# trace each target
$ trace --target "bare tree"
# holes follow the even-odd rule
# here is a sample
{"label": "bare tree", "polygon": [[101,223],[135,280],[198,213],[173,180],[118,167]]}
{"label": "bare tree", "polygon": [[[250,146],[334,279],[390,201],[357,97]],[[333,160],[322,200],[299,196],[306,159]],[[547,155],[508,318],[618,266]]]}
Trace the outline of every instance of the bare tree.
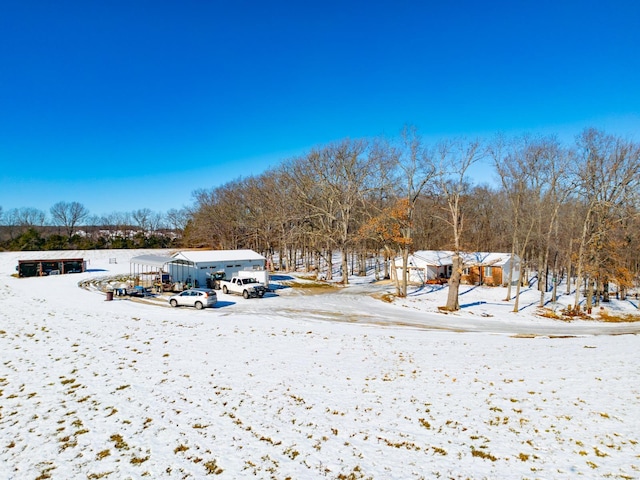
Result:
{"label": "bare tree", "polygon": [[[540,291],[540,306],[544,304],[552,236],[556,230],[560,209],[571,191],[567,184],[567,172],[568,156],[554,137],[533,137],[526,135],[507,143],[502,143],[500,139],[492,145],[491,154],[510,205],[510,216],[512,220],[512,256],[516,251],[523,261],[529,249],[534,249],[537,253],[538,287]],[[519,311],[519,293],[524,280],[525,267],[520,269],[514,304],[514,312]],[[509,272],[507,295],[506,301],[511,299],[512,272]]]}
{"label": "bare tree", "polygon": [[131,233],[130,228],[132,223],[130,213],[128,212],[112,212],[102,218],[102,225],[109,228],[109,240],[110,242],[119,238],[128,239]]}
{"label": "bare tree", "polygon": [[348,284],[349,267],[348,262],[348,254],[358,236],[358,226],[356,222],[358,211],[363,207],[365,195],[374,188],[382,173],[377,157],[369,154],[367,141],[362,140],[345,140],[313,151],[293,164],[291,176],[298,200],[309,210],[310,216],[318,227],[318,233],[326,244],[328,250],[337,249],[342,252],[342,282]]}
{"label": "bare tree", "polygon": [[46,214],[42,211],[38,209],[30,207],[25,207],[13,210],[11,215],[16,225],[23,227],[41,227],[45,225],[46,221]]}
{"label": "bare tree", "polygon": [[296,255],[309,247],[309,237],[304,236],[307,232],[305,225],[306,213],[304,209],[299,208],[293,186],[287,171],[289,164],[268,171],[258,177],[247,180],[245,197],[247,209],[248,234],[253,247],[264,252],[269,261],[269,265],[274,265],[274,253],[278,251],[279,269],[284,268],[285,264],[292,267],[296,265]]}
{"label": "bare tree", "polygon": [[171,209],[167,211],[166,216],[166,220],[170,228],[175,231],[181,234],[183,233],[186,227],[191,215],[187,208],[183,208],[179,209]]}
{"label": "bare tree", "polygon": [[460,310],[458,296],[463,267],[463,263],[461,254],[463,245],[464,223],[464,214],[462,201],[469,188],[467,174],[469,167],[481,158],[480,141],[456,140],[440,142],[437,150],[439,162],[436,173],[435,184],[445,206],[447,222],[451,228],[452,253],[452,271],[449,280],[449,288],[447,302],[445,309],[451,311]]}
{"label": "bare tree", "polygon": [[145,232],[149,232],[151,229],[153,221],[153,212],[148,208],[142,208],[131,212],[131,217],[136,226]]}
{"label": "bare tree", "polygon": [[16,231],[20,234],[28,228],[45,226],[46,220],[46,214],[40,210],[30,207],[23,207],[21,208],[14,208],[7,211],[5,215],[5,219],[6,225],[10,227],[10,233],[12,238]]}
{"label": "bare tree", "polygon": [[208,246],[212,248],[234,249],[242,246],[246,235],[246,207],[244,197],[244,184],[242,180],[237,180],[210,190],[203,189],[193,192],[196,203],[193,214],[192,222],[185,228],[185,242],[191,246]]}
{"label": "bare tree", "polygon": [[478,185],[473,187],[469,194],[469,198],[465,202],[467,213],[465,243],[470,251],[481,252],[509,252],[511,247],[511,237],[502,233],[510,231],[510,213],[509,204],[503,191],[497,188],[486,185]]}
{"label": "bare tree", "polygon": [[6,226],[6,230],[10,240],[13,240],[26,232],[30,229],[37,229],[43,227],[46,222],[46,214],[40,210],[30,207],[24,207],[22,208],[13,208],[5,212],[4,217],[4,221]]}
{"label": "bare tree", "polygon": [[[291,187],[291,193],[287,200],[293,204],[295,216],[299,221],[292,226],[297,225],[302,233],[300,238],[304,238],[314,250],[318,258],[318,265],[323,258],[326,265],[326,280],[333,280],[333,253],[335,245],[332,239],[332,228],[334,224],[332,217],[332,198],[324,193],[326,189],[317,179],[322,164],[319,151],[315,150],[304,156],[292,159],[285,165],[284,170],[285,183]],[[292,245],[296,238],[288,224],[284,222],[280,246],[280,268],[283,268],[284,254],[282,248],[289,246],[296,249],[299,245]]]}
{"label": "bare tree", "polygon": [[426,186],[435,178],[436,168],[433,161],[432,154],[424,144],[422,139],[415,128],[406,127],[401,133],[400,144],[392,158],[399,177],[398,185],[400,197],[404,199],[404,204],[406,209],[404,226],[400,229],[402,250],[402,275],[400,282],[396,282],[397,294],[401,297],[407,296],[408,270],[408,260],[410,248],[412,247],[416,205]]}
{"label": "bare tree", "polygon": [[[631,206],[630,193],[624,199],[626,210],[614,203],[608,215],[605,209],[588,207],[592,183],[587,174],[577,168],[581,197],[566,198],[572,189],[567,182],[565,171],[568,154],[553,137],[525,137],[492,145],[491,153],[502,180],[502,189],[471,187],[467,173],[470,166],[483,155],[479,142],[465,140],[442,142],[428,149],[414,129],[406,128],[399,139],[387,142],[346,140],[318,148],[260,176],[231,182],[212,189],[195,192],[195,206],[185,217],[184,238],[188,245],[205,245],[217,248],[255,248],[275,257],[275,251],[288,267],[298,267],[302,258],[308,266],[326,259],[328,280],[332,275],[331,253],[342,251],[342,277],[346,283],[357,256],[361,272],[368,248],[379,252],[383,247],[391,259],[420,247],[455,250],[447,308],[455,310],[463,265],[460,253],[470,248],[506,251],[510,250],[538,270],[541,303],[545,298],[547,271],[568,263],[574,245],[582,245],[581,257],[582,272],[593,279],[604,273],[604,268],[624,264],[637,271],[638,263],[628,252],[635,248],[637,203]],[[584,241],[571,230],[583,220],[574,220],[583,209],[590,212]],[[633,158],[632,146],[620,143],[610,151]],[[397,280],[397,295],[406,294],[406,273]],[[523,285],[525,269],[521,268],[521,278],[516,285]],[[613,255],[616,249],[624,249],[625,255]],[[599,264],[602,268],[594,273],[590,269]],[[511,230],[512,235],[495,234]],[[519,308],[516,294],[515,311]],[[516,284],[510,277],[507,284]]]}
{"label": "bare tree", "polygon": [[158,212],[152,212],[149,219],[149,232],[157,232],[161,229],[165,227],[165,217],[162,213]]}
{"label": "bare tree", "polygon": [[632,142],[623,140],[594,129],[587,129],[577,138],[578,154],[581,161],[577,163],[575,173],[580,196],[585,200],[586,208],[579,246],[577,270],[577,286],[575,294],[575,307],[579,305],[579,285],[583,277],[587,285],[587,309],[591,308],[592,302],[594,283],[607,281],[608,272],[618,260],[610,258],[613,252],[612,234],[623,217],[621,213],[630,205],[636,205],[640,178],[640,147]]}
{"label": "bare tree", "polygon": [[69,239],[73,236],[76,227],[89,216],[89,210],[78,202],[66,202],[63,201],[55,203],[50,209],[53,224],[64,228]]}
{"label": "bare tree", "polygon": [[533,176],[536,180],[534,187],[540,196],[533,199],[538,218],[536,223],[538,228],[537,234],[539,259],[537,263],[538,269],[538,286],[540,293],[539,307],[545,306],[545,294],[549,289],[548,270],[552,269],[553,286],[553,298],[555,302],[558,278],[557,263],[550,265],[550,257],[552,245],[552,238],[557,230],[557,224],[561,207],[566,206],[566,201],[573,191],[573,186],[569,184],[569,166],[573,159],[569,152],[561,146],[555,137],[542,137],[535,142],[533,158],[535,159]]}
{"label": "bare tree", "polygon": [[[510,213],[508,217],[510,221],[511,241],[511,255],[513,259],[516,252],[518,236],[520,232],[521,219],[523,215],[523,208],[527,193],[525,173],[520,172],[517,148],[513,142],[509,142],[504,136],[498,135],[490,145],[488,149],[488,152],[499,175],[503,190],[510,206]],[[511,262],[512,267],[509,271],[507,277],[507,294],[505,300],[508,301],[511,299],[511,291],[513,280],[513,262]],[[520,250],[520,258],[522,259],[522,253]]]}
{"label": "bare tree", "polygon": [[89,214],[83,222],[83,229],[86,236],[85,238],[90,240],[94,242],[99,242],[101,225],[101,216],[94,214]]}

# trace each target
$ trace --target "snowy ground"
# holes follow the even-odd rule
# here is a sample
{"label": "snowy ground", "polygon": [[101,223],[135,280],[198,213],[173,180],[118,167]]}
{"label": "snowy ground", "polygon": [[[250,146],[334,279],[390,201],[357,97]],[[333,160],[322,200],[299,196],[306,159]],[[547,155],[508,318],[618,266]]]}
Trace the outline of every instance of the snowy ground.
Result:
{"label": "snowy ground", "polygon": [[[390,292],[390,286],[359,283],[345,289],[321,291],[283,287],[263,299],[248,300],[219,293],[218,308],[201,311],[169,308],[164,299],[107,301],[102,291],[78,287],[78,282],[129,272],[128,260],[141,251],[70,252],[90,260],[88,273],[23,279],[12,277],[21,253],[0,253],[0,479],[142,478],[415,479],[426,478],[640,478],[640,323],[566,322],[535,317],[536,290],[525,292],[520,313],[512,313],[503,289],[462,287],[461,313],[437,314],[437,306],[444,304],[446,289],[420,289],[401,302],[386,303],[369,294]],[[616,312],[635,311],[634,303],[614,302],[606,307]]]}

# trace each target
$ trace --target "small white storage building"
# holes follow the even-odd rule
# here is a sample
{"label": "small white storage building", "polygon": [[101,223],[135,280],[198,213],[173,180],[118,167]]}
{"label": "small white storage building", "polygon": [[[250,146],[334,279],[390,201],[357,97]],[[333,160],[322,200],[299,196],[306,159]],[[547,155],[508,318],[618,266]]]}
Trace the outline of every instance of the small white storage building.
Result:
{"label": "small white storage building", "polygon": [[166,264],[174,281],[198,285],[204,287],[208,285],[208,281],[215,273],[223,273],[227,279],[237,275],[242,276],[249,275],[256,278],[268,287],[268,273],[266,269],[266,258],[253,250],[242,249],[240,250],[199,250],[178,252],[172,255],[172,262]]}

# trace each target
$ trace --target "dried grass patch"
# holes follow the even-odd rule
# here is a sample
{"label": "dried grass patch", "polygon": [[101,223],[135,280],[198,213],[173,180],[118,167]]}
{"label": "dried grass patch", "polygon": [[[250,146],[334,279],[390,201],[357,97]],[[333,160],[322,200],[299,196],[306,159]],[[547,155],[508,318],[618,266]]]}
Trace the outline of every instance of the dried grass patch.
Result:
{"label": "dried grass patch", "polygon": [[394,294],[390,293],[378,293],[371,296],[374,298],[380,300],[386,303],[393,303],[396,297]]}
{"label": "dried grass patch", "polygon": [[286,282],[282,282],[283,284],[292,288],[305,289],[335,289],[339,288],[333,284],[319,281],[307,281],[303,282],[293,281]]}
{"label": "dried grass patch", "polygon": [[538,315],[542,317],[569,322],[577,319],[584,320],[598,320],[604,322],[611,323],[640,322],[640,312],[636,313],[614,313],[601,306],[597,311],[590,314],[582,309],[575,310],[570,305],[563,310],[554,310],[547,308],[538,308]]}
{"label": "dried grass patch", "polygon": [[640,322],[640,313],[619,313],[613,314],[609,311],[605,309],[601,309],[598,313],[598,319],[604,322],[611,323],[636,322]]}

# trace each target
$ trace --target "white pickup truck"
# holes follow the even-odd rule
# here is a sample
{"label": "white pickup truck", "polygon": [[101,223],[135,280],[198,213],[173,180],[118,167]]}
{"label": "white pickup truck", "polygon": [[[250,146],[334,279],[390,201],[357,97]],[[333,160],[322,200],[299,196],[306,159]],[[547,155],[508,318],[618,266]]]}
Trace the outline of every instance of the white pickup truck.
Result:
{"label": "white pickup truck", "polygon": [[220,280],[220,285],[224,294],[229,294],[227,293],[241,294],[246,299],[252,297],[263,297],[266,291],[266,287],[255,279],[250,277],[246,278],[234,277],[229,280]]}

